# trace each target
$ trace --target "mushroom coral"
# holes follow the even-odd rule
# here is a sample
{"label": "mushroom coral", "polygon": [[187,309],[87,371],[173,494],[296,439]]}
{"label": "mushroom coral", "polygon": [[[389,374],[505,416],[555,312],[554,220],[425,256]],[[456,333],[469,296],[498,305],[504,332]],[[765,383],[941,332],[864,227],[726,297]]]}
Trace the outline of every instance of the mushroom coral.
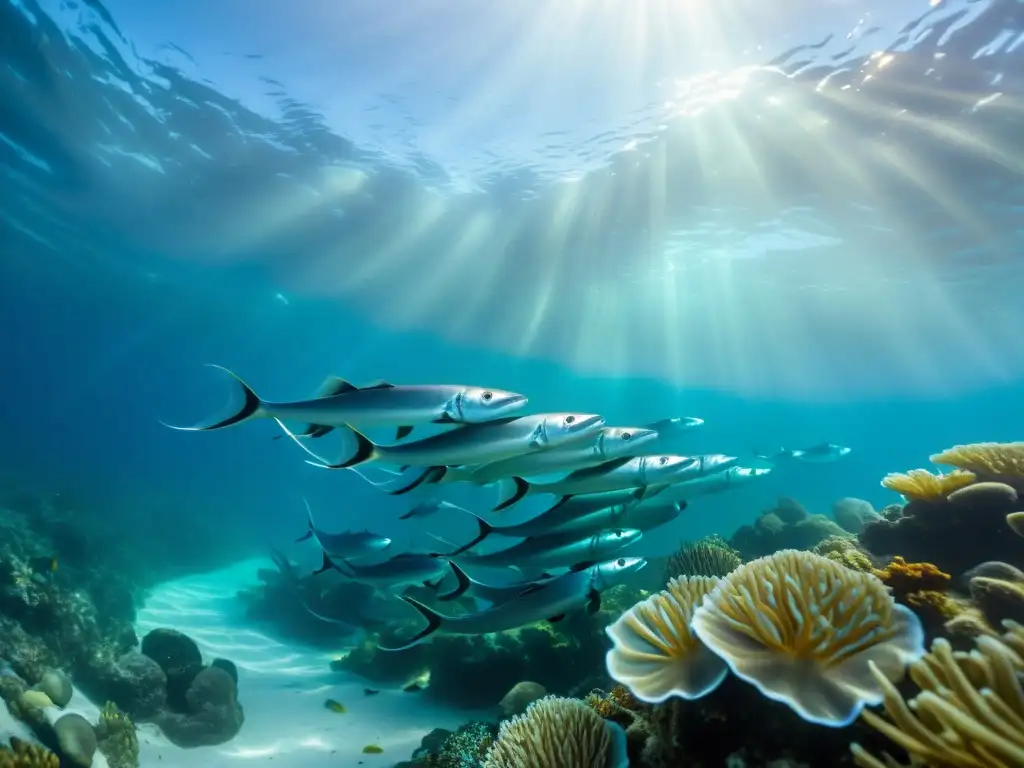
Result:
{"label": "mushroom coral", "polygon": [[[922,691],[908,703],[878,669],[873,667],[872,672],[884,692],[884,707],[889,719],[868,711],[861,713],[865,721],[905,750],[911,757],[911,766],[942,768],[1018,768],[1024,764],[1024,690],[1019,675],[1024,672],[1024,626],[1011,622],[1005,622],[1006,633],[1001,639],[985,636],[979,637],[973,653],[955,653],[946,639],[935,639],[930,652],[910,666],[910,676]],[[900,768],[900,764],[886,754],[882,760],[867,752],[857,743],[850,746],[856,763],[863,768]]]}
{"label": "mushroom coral", "polygon": [[717,585],[719,578],[694,576],[672,578],[666,589],[637,604],[605,630],[615,646],[606,654],[606,666],[610,677],[626,686],[637,699],[650,703],[659,703],[673,696],[694,700],[705,695],[719,686],[728,673],[728,667],[718,656],[710,651],[690,629],[693,613],[707,594]]}
{"label": "mushroom coral", "polygon": [[745,564],[720,581],[693,615],[692,629],[708,648],[723,659],[735,675],[757,687],[766,697],[785,703],[807,721],[840,728],[854,721],[864,705],[881,702],[884,691],[871,673],[870,661],[890,680],[902,679],[907,664],[924,654],[924,632],[919,618],[909,608],[896,604],[883,583],[873,575],[855,571],[829,559],[805,551],[784,550]]}
{"label": "mushroom coral", "polygon": [[502,723],[497,737],[484,759],[483,768],[628,768],[625,732],[616,724],[606,721],[588,705],[576,699],[548,696],[536,701],[528,707],[525,713]]}

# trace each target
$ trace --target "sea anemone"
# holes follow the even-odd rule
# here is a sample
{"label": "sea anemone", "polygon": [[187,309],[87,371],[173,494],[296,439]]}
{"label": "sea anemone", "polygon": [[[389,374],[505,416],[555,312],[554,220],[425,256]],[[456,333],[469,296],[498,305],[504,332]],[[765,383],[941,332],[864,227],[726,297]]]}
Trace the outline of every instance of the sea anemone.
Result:
{"label": "sea anemone", "polygon": [[915,469],[905,473],[891,473],[882,480],[881,485],[904,496],[909,501],[944,501],[950,494],[975,482],[977,478],[973,472],[957,469],[948,474],[934,474],[924,469]]}
{"label": "sea anemone", "polygon": [[950,466],[989,478],[1024,479],[1024,442],[1004,443],[986,442],[956,446],[930,457],[931,461],[937,464]]}
{"label": "sea anemone", "polygon": [[719,583],[717,578],[695,576],[673,578],[665,590],[637,604],[605,630],[615,646],[606,654],[607,672],[614,680],[625,685],[637,699],[651,703],[659,703],[673,696],[694,700],[719,687],[729,668],[692,633],[690,626],[694,611],[705,597]]}
{"label": "sea anemone", "polygon": [[844,726],[855,720],[864,705],[881,702],[883,691],[870,672],[870,661],[892,681],[901,678],[908,663],[924,654],[922,621],[908,608],[896,604],[880,580],[820,556],[797,550],[784,550],[743,565],[717,584],[693,615],[692,629],[709,649],[721,657],[738,677],[755,685],[766,697],[786,703],[805,720],[829,726]]}
{"label": "sea anemone", "polygon": [[[873,664],[871,671],[884,691],[884,707],[889,719],[868,711],[861,713],[865,721],[905,750],[911,757],[911,766],[942,766],[946,768],[1018,768],[1024,764],[1024,692],[1019,675],[1024,671],[1024,626],[1006,621],[1007,633],[1000,639],[984,636],[976,640],[977,649],[971,653],[954,653],[948,641],[941,638],[935,640],[929,653],[910,666],[910,676],[922,691],[908,703],[886,677]],[[857,764],[863,768],[899,768],[899,764],[886,754],[884,761],[868,753],[857,743],[850,746]]]}
{"label": "sea anemone", "polygon": [[488,752],[481,768],[554,768],[558,766],[571,766],[575,768],[628,768],[625,732],[618,726],[605,720],[587,704],[576,699],[547,696],[531,704],[523,714],[502,723],[497,738]]}

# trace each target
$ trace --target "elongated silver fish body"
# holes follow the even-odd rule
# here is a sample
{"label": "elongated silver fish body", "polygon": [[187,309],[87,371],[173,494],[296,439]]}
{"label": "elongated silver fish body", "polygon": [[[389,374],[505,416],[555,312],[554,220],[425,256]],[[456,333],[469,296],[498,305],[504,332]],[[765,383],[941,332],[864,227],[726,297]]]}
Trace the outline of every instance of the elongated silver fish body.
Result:
{"label": "elongated silver fish body", "polygon": [[571,566],[583,562],[600,562],[614,556],[621,550],[640,540],[643,532],[632,529],[613,529],[583,536],[576,532],[558,533],[530,538],[509,548],[484,554],[467,552],[459,556],[467,562],[489,566],[506,566],[530,568],[554,568]]}
{"label": "elongated silver fish body", "polygon": [[320,548],[332,558],[339,559],[354,559],[364,557],[382,552],[392,543],[391,539],[368,531],[354,532],[328,533],[318,528],[315,524],[310,506],[307,500],[303,499],[306,505],[308,530],[304,535],[298,538],[297,542],[312,539],[317,543]]}
{"label": "elongated silver fish body", "polygon": [[733,466],[720,472],[689,480],[660,488],[658,494],[640,504],[644,506],[650,506],[669,501],[683,501],[699,497],[723,492],[767,476],[773,470],[765,467],[737,467]]}
{"label": "elongated silver fish body", "polygon": [[401,650],[419,644],[435,634],[452,635],[481,635],[513,629],[545,620],[557,621],[572,611],[584,608],[592,612],[599,608],[601,592],[623,581],[644,566],[646,561],[641,558],[621,558],[617,560],[554,577],[541,583],[511,599],[484,610],[459,616],[445,616],[413,599],[403,596],[404,600],[415,608],[429,623],[426,628],[400,646],[392,647],[378,646],[383,650]]}

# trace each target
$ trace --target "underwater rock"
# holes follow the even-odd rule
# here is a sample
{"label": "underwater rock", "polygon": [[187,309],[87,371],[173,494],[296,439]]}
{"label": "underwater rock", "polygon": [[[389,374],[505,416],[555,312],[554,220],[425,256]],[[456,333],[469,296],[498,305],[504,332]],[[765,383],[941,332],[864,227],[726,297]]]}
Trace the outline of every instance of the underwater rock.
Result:
{"label": "underwater rock", "polygon": [[238,680],[238,673],[236,665],[229,660],[222,658],[214,658],[210,664],[210,667],[221,669],[229,674],[237,688]]}
{"label": "underwater rock", "polygon": [[498,705],[504,717],[508,718],[522,713],[535,701],[547,695],[547,689],[538,683],[527,681],[523,681],[516,684],[502,699]]}
{"label": "underwater rock", "polygon": [[810,550],[828,537],[851,535],[831,519],[819,514],[810,514],[797,503],[789,499],[780,499],[775,508],[763,512],[752,525],[741,526],[728,541],[729,545],[740,553],[744,561],[770,555],[784,549]]}
{"label": "underwater rock", "polygon": [[780,497],[773,512],[785,525],[795,525],[801,522],[811,515],[804,506],[794,499],[787,497]]}
{"label": "underwater rock", "polygon": [[112,701],[124,712],[138,721],[150,720],[167,707],[167,678],[161,666],[153,659],[137,651],[129,651],[115,660],[109,660],[101,667],[95,668],[87,678],[81,681],[83,689],[93,698],[100,701]]}
{"label": "underwater rock", "polygon": [[881,517],[869,502],[857,498],[848,497],[837,500],[833,505],[833,516],[838,524],[846,531],[855,535],[860,533],[866,523],[876,520]]}
{"label": "underwater rock", "polygon": [[158,663],[166,676],[167,682],[167,702],[171,709],[180,712],[188,712],[186,696],[194,680],[203,668],[202,655],[196,643],[186,635],[176,630],[168,628],[158,628],[151,631],[142,639],[141,652]]}
{"label": "underwater rock", "polygon": [[166,711],[157,716],[155,721],[165,735],[171,742],[180,747],[214,746],[229,741],[239,732],[244,720],[243,711],[237,700],[236,686],[229,673],[220,668],[208,667],[197,674],[186,694],[187,712]]}
{"label": "underwater rock", "polygon": [[98,744],[95,732],[91,724],[82,716],[76,713],[68,713],[59,717],[53,724],[53,729],[63,756],[67,758],[74,764],[83,768],[91,768]]}
{"label": "underwater rock", "polygon": [[1024,584],[1010,580],[983,576],[976,576],[970,580],[970,592],[972,600],[984,616],[990,627],[1001,627],[1006,620],[1024,624]]}

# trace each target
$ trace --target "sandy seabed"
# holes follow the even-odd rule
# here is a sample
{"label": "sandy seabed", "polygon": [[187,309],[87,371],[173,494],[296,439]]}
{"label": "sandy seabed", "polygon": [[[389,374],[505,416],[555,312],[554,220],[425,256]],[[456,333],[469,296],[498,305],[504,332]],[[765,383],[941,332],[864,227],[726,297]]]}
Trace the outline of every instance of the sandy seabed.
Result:
{"label": "sandy seabed", "polygon": [[[326,766],[390,766],[409,758],[426,734],[437,727],[452,729],[480,714],[443,708],[419,695],[385,688],[376,696],[366,697],[365,687],[382,688],[354,675],[330,670],[331,653],[277,640],[245,621],[236,592],[256,584],[256,569],[274,567],[269,560],[249,560],[219,571],[184,578],[155,587],[138,615],[136,630],[140,638],[153,628],[166,627],[179,630],[196,640],[207,662],[220,656],[237,664],[239,679],[239,700],[245,711],[245,722],[237,738],[221,746],[184,749],[172,745],[153,724],[139,725],[140,768],[239,768],[266,764],[280,768],[322,768]],[[98,718],[98,707],[77,693],[65,711],[77,711],[93,722]],[[0,735],[26,735],[23,728],[0,706]],[[348,711],[342,715],[324,707],[327,697],[343,703]],[[381,754],[363,754],[367,744],[382,747]],[[106,760],[98,754],[93,768],[107,768]]]}

